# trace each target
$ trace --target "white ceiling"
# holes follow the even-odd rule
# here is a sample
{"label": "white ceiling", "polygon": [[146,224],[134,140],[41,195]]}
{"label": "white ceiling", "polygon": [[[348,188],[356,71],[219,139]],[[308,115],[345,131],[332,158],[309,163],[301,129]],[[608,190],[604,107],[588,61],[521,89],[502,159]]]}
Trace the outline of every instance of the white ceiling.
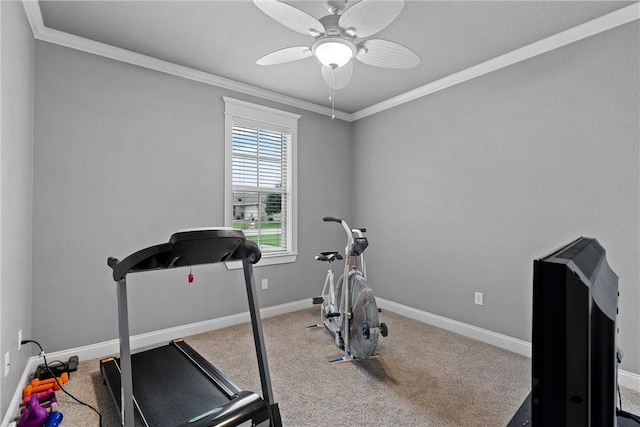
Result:
{"label": "white ceiling", "polygon": [[[319,63],[314,57],[291,63],[261,67],[254,62],[265,54],[284,47],[310,45],[312,39],[287,28],[261,12],[250,0],[206,1],[111,1],[39,1],[40,11],[44,27],[148,56],[326,107],[330,106],[329,91],[321,76]],[[623,8],[638,2],[594,1],[409,1],[398,18],[389,26],[374,36],[403,44],[417,53],[423,59],[418,67],[408,70],[391,70],[373,67],[354,61],[353,78],[347,87],[336,92],[336,109],[351,114],[432,83],[456,73]],[[286,1],[318,18],[327,14],[326,1]]]}

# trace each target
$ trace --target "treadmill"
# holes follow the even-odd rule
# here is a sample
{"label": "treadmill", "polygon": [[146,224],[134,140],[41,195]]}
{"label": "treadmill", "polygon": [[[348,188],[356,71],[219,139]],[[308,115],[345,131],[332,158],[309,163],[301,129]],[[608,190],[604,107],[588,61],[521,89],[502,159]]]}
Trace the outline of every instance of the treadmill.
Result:
{"label": "treadmill", "polygon": [[[242,231],[228,228],[209,228],[183,231],[173,234],[168,242],[152,246],[133,253],[122,260],[110,257],[107,262],[112,269],[117,288],[120,358],[107,358],[100,361],[100,369],[104,380],[120,412],[122,424],[126,427],[142,426],[155,427],[177,426],[184,427],[252,425],[262,424],[277,427],[282,426],[278,404],[274,402],[261,323],[252,267],[261,257],[261,252],[255,243],[246,239]],[[224,262],[233,260],[242,261],[263,397],[253,392],[241,390],[219,370],[181,339],[174,340],[167,345],[131,355],[127,305],[126,274],[202,264]]]}

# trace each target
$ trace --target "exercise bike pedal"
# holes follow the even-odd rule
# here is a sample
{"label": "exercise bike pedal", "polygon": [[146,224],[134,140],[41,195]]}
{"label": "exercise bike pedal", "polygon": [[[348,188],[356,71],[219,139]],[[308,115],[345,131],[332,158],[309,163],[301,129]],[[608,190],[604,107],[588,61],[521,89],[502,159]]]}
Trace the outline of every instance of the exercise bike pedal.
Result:
{"label": "exercise bike pedal", "polygon": [[338,317],[340,316],[340,313],[336,312],[332,313],[328,313],[324,316],[327,318]]}
{"label": "exercise bike pedal", "polygon": [[380,326],[380,333],[383,337],[387,337],[388,333],[388,328],[386,324],[387,323],[381,323]]}
{"label": "exercise bike pedal", "polygon": [[313,306],[314,305],[322,304],[324,302],[324,298],[320,296],[318,297],[314,297],[312,298],[313,302]]}

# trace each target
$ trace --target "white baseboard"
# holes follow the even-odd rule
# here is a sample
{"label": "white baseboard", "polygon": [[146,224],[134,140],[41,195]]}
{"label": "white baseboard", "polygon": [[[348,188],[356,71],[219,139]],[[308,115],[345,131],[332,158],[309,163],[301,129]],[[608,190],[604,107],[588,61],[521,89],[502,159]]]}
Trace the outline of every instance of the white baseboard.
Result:
{"label": "white baseboard", "polygon": [[618,385],[640,392],[640,375],[627,371],[619,369],[618,372]]}
{"label": "white baseboard", "polygon": [[[175,339],[207,332],[251,321],[249,311],[204,321],[137,335],[130,337],[131,348],[133,349],[165,343]],[[47,354],[50,359],[64,360],[74,355],[78,356],[80,360],[87,360],[105,357],[119,352],[119,343],[118,339],[108,341]],[[261,318],[266,318],[299,310],[312,306],[311,298],[306,299],[260,309]]]}
{"label": "white baseboard", "polygon": [[377,304],[380,308],[385,309],[409,318],[423,322],[455,333],[489,344],[523,355],[531,358],[531,343],[491,331],[424,311],[376,297]]}
{"label": "white baseboard", "polygon": [[[168,342],[174,339],[198,334],[239,324],[251,321],[249,311],[242,313],[176,327],[133,336],[130,340],[132,349],[156,345]],[[101,358],[119,353],[119,339],[108,341],[46,354],[48,360],[66,360],[72,356],[78,356],[80,361]],[[18,410],[22,397],[22,389],[30,381],[31,373],[44,361],[41,357],[33,356],[28,361],[19,383],[21,384],[15,392],[1,425],[3,427],[9,426]],[[260,309],[261,318],[266,318],[307,308],[312,306],[312,298],[306,299]]]}
{"label": "white baseboard", "polygon": [[[416,320],[489,344],[523,355],[530,358],[531,356],[531,343],[461,322],[444,317],[380,298],[376,297],[377,304],[379,308],[388,310],[400,315]],[[618,385],[640,392],[640,375],[620,369],[618,371]]]}
{"label": "white baseboard", "polygon": [[[492,345],[523,355],[531,358],[531,343],[451,319],[380,298],[376,298],[379,308],[416,320]],[[237,314],[148,333],[138,335],[131,337],[131,349],[164,343],[176,338],[189,336],[243,323],[250,321],[249,312]],[[100,343],[47,354],[51,360],[55,359],[64,360],[74,355],[78,356],[80,360],[89,360],[109,356],[119,352],[118,339]],[[262,319],[307,308],[312,306],[311,297],[307,299],[260,309]],[[640,375],[622,370],[618,370],[618,383],[622,386],[640,392]],[[18,387],[3,420],[1,426],[8,427],[19,407],[22,387]],[[31,373],[39,364],[43,362],[41,357],[30,357],[19,384],[27,385]]]}

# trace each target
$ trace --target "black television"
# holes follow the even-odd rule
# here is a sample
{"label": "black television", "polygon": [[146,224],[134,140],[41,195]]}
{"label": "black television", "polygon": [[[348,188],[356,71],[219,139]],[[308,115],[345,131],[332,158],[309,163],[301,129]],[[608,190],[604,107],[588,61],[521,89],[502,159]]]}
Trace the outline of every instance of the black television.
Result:
{"label": "black television", "polygon": [[534,261],[533,284],[532,362],[531,426],[535,427],[613,427],[617,425],[616,407],[617,369],[616,324],[618,294],[618,277],[608,265],[605,250],[596,239],[582,237],[541,258]]}

